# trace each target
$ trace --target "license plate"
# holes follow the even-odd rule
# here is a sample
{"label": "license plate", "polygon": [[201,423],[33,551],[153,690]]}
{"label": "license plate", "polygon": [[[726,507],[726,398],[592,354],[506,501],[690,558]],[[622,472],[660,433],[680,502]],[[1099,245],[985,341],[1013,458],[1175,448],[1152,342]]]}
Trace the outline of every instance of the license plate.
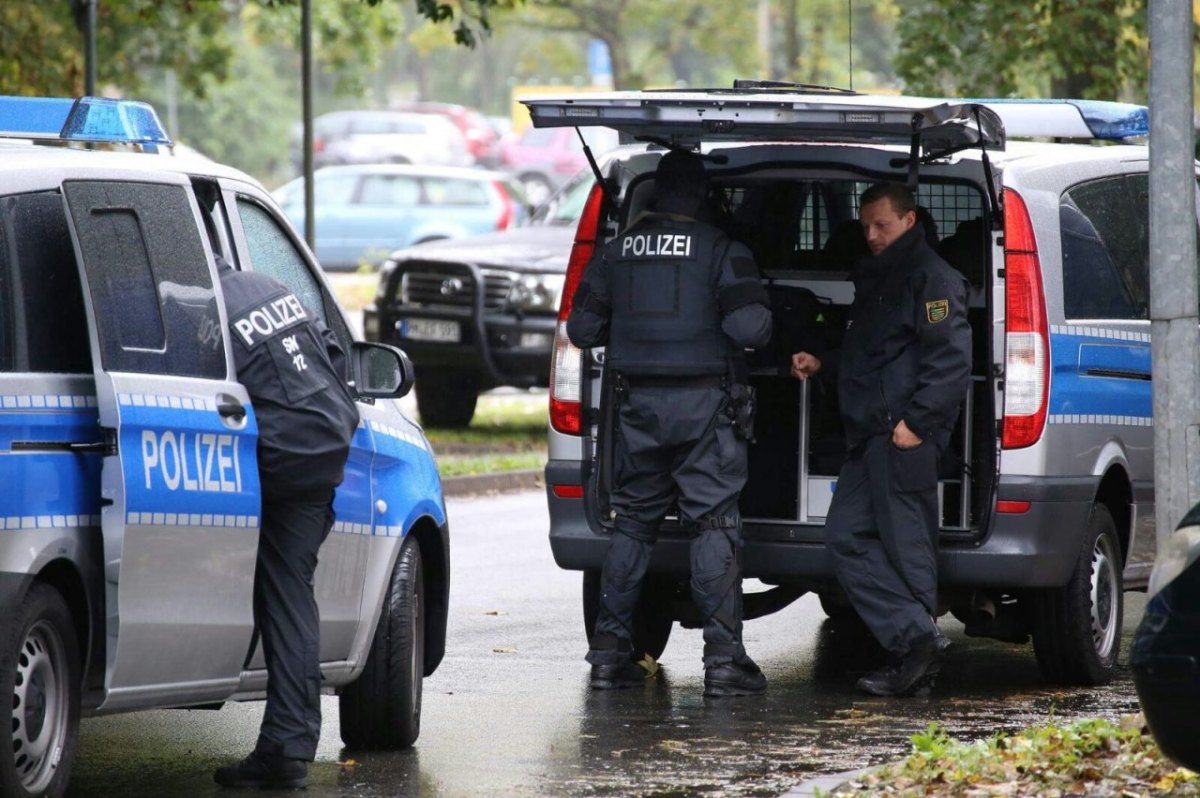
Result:
{"label": "license plate", "polygon": [[401,329],[401,333],[403,337],[413,340],[456,343],[461,341],[461,329],[458,322],[450,321],[411,318],[404,320]]}

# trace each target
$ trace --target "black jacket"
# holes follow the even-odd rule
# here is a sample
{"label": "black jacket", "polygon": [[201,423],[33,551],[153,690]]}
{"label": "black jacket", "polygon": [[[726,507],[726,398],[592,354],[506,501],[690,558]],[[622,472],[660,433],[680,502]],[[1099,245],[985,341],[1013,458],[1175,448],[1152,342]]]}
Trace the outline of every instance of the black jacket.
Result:
{"label": "black jacket", "polygon": [[346,384],[344,356],[335,336],[282,282],[262,273],[235,270],[223,264],[220,275],[230,327],[237,377],[249,394],[258,427],[257,455],[263,496],[268,499],[287,499],[330,491],[341,483],[352,437],[359,421],[358,410]]}
{"label": "black jacket", "polygon": [[731,360],[743,361],[743,348],[762,346],[769,342],[772,326],[768,298],[749,250],[712,226],[677,214],[649,214],[596,251],[574,296],[566,328],[571,341],[580,348],[606,346],[609,366],[624,373],[687,376],[728,373]]}
{"label": "black jacket", "polygon": [[934,440],[941,449],[947,443],[969,385],[971,366],[971,332],[967,318],[967,281],[931,249],[919,224],[878,255],[860,260],[853,275],[856,291],[842,345],[834,360],[838,375],[838,390],[848,449],[854,453],[870,436],[891,432],[901,419],[917,436]]}

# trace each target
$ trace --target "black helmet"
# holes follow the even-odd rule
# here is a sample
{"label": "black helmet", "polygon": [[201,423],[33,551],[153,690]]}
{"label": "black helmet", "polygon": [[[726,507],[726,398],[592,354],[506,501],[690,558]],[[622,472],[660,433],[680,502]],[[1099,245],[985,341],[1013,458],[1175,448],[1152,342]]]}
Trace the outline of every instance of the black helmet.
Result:
{"label": "black helmet", "polygon": [[659,160],[655,173],[654,206],[658,211],[675,212],[691,215],[696,213],[707,194],[708,176],[702,159],[695,153],[684,150],[671,150]]}

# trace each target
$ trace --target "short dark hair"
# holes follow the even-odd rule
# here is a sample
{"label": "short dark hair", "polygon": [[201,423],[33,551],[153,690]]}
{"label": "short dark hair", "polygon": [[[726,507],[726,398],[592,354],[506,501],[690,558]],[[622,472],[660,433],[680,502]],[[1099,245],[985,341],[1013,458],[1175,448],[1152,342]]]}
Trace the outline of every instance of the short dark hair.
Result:
{"label": "short dark hair", "polygon": [[917,211],[917,204],[912,192],[904,184],[893,182],[878,182],[868,187],[862,194],[860,200],[860,209],[868,205],[885,198],[890,200],[892,208],[898,215],[903,216],[908,213]]}

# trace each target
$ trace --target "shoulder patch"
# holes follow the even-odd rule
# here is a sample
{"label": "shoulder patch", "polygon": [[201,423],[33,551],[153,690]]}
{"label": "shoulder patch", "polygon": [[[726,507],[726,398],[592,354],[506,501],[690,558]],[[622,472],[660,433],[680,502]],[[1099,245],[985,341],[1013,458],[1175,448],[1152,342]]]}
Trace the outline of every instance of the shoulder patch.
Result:
{"label": "shoulder patch", "polygon": [[947,318],[949,314],[949,302],[946,298],[925,303],[927,319],[931,324],[939,323]]}

